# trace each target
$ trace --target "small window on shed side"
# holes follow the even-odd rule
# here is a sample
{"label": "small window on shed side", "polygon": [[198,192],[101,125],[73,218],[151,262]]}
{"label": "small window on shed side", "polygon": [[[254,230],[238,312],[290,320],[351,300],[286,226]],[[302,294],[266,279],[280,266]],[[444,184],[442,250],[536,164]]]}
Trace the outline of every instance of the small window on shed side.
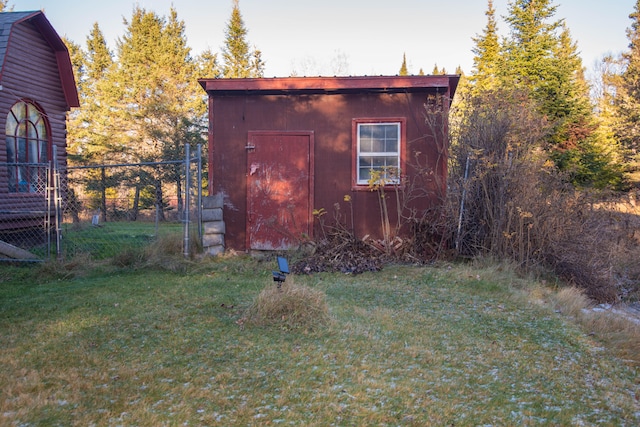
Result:
{"label": "small window on shed side", "polygon": [[404,136],[405,119],[354,119],[353,124],[354,161],[354,185],[359,186],[368,186],[372,184],[382,182],[386,185],[395,185],[400,184],[400,174],[404,166],[403,162],[405,145]]}

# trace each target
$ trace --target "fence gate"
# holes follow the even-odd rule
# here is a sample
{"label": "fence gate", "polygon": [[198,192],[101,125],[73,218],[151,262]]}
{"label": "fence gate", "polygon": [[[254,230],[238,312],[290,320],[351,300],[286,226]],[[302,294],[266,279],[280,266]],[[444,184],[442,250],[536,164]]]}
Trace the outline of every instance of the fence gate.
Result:
{"label": "fence gate", "polygon": [[55,198],[57,193],[54,187],[55,182],[53,169],[50,164],[24,163],[0,163],[0,261],[25,262],[34,262],[47,259],[54,250],[56,217],[55,212]]}

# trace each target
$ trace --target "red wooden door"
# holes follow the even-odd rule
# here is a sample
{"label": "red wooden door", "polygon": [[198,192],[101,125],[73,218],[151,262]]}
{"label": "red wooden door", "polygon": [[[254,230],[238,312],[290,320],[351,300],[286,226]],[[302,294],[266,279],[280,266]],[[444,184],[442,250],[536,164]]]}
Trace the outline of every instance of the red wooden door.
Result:
{"label": "red wooden door", "polygon": [[280,250],[295,247],[306,237],[312,235],[313,147],[313,134],[309,132],[250,132],[247,149],[247,248],[258,250]]}

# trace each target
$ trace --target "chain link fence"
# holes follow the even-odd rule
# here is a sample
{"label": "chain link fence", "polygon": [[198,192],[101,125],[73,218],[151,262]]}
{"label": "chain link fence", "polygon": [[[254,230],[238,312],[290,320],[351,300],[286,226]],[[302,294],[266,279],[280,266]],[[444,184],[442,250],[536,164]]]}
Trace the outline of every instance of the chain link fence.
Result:
{"label": "chain link fence", "polygon": [[6,181],[0,178],[0,182],[7,182],[0,201],[0,260],[11,260],[32,262],[47,258],[51,250],[51,243],[50,234],[56,217],[52,217],[55,193],[51,189],[52,169],[49,164],[29,163],[0,163],[0,177],[7,176]]}
{"label": "chain link fence", "polygon": [[0,164],[10,171],[22,167],[31,179],[32,187],[17,188],[24,191],[11,191],[0,206],[0,261],[40,261],[52,258],[64,260],[86,253],[96,260],[112,257],[126,249],[143,247],[161,238],[182,241],[182,252],[186,258],[196,251],[201,240],[202,158],[200,145],[193,156],[186,145],[184,160],[125,164],[113,164],[59,167],[54,164],[40,165]]}

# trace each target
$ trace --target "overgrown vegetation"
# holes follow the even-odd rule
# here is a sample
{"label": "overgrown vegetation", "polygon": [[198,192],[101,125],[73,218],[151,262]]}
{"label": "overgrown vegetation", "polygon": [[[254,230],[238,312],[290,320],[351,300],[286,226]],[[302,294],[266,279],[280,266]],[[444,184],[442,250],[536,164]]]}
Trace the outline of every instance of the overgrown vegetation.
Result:
{"label": "overgrown vegetation", "polygon": [[575,188],[567,176],[553,165],[543,147],[547,127],[544,119],[531,103],[508,99],[510,92],[494,91],[470,98],[466,107],[469,112],[458,126],[453,149],[449,199],[443,206],[447,211],[443,218],[455,217],[459,222],[455,224],[448,220],[444,228],[459,254],[473,257],[491,255],[495,257],[513,260],[525,271],[550,270],[584,290],[589,297],[600,302],[640,298],[640,274],[633,261],[640,253],[640,241],[636,233],[640,225],[636,210],[619,211],[621,203],[633,209],[626,195]]}
{"label": "overgrown vegetation", "polygon": [[383,271],[358,275],[327,273],[295,277],[295,284],[324,294],[332,321],[313,330],[239,323],[262,291],[277,289],[271,278],[272,263],[245,257],[221,257],[192,264],[181,273],[100,265],[71,277],[49,276],[38,270],[5,266],[0,269],[0,417],[6,425],[248,425],[293,424],[316,425],[576,425],[637,425],[640,419],[637,353],[619,353],[602,339],[610,335],[604,329],[581,328],[562,312],[575,297],[557,297],[550,287],[519,277],[508,264],[440,264],[429,267],[387,266]]}

